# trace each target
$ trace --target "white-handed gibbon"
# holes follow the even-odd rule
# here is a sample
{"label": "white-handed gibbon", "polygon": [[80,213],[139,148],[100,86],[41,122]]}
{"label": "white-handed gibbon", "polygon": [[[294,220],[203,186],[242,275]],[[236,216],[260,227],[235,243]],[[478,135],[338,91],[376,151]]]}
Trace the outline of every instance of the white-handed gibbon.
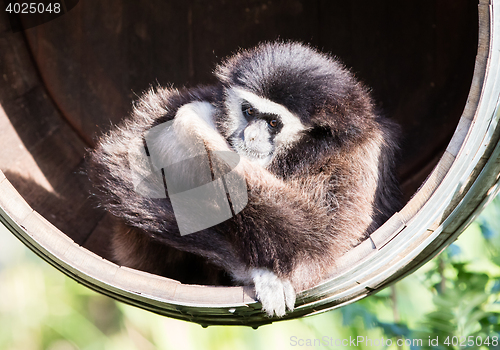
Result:
{"label": "white-handed gibbon", "polygon": [[[269,315],[281,316],[294,307],[296,293],[316,285],[324,278],[340,256],[365,239],[399,208],[399,190],[395,174],[398,126],[377,113],[367,89],[337,60],[305,45],[291,42],[263,43],[253,49],[240,51],[217,67],[215,73],[218,81],[215,85],[181,89],[157,88],[146,93],[135,105],[131,117],[102,137],[88,158],[88,172],[100,204],[117,219],[112,244],[116,260],[120,264],[177,279],[186,283],[253,285],[264,310]],[[184,190],[221,179],[231,172],[234,182],[227,176],[222,188],[229,203],[230,217],[207,227],[193,225],[189,234],[183,234],[173,197]],[[217,207],[219,202],[193,199],[198,207]],[[169,176],[179,179],[183,188],[173,190]],[[234,162],[217,156],[217,152],[237,155]],[[244,184],[243,189],[232,193],[228,187],[235,183]],[[188,213],[183,216],[188,223],[197,219]],[[238,195],[245,200],[235,211]]]}

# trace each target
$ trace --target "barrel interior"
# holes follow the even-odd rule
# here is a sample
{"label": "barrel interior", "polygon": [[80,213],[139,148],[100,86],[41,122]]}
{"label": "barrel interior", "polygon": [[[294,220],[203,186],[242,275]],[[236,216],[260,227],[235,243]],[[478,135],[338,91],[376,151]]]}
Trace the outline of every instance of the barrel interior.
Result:
{"label": "barrel interior", "polygon": [[185,2],[155,0],[143,3],[120,0],[82,1],[66,14],[45,24],[14,33],[5,14],[0,14],[0,78],[4,79],[0,87],[0,170],[34,209],[77,243],[105,258],[112,259],[109,250],[109,217],[97,207],[89,194],[90,185],[81,170],[86,149],[92,147],[97,137],[126,116],[132,108],[132,101],[153,85],[191,86],[213,82],[212,72],[215,65],[240,47],[247,48],[260,42],[279,39],[303,41],[338,57],[371,89],[382,113],[397,121],[403,127],[399,173],[406,201],[413,195],[439,160],[454,132],[464,108],[471,85],[478,42],[478,14],[476,1],[429,0],[414,2],[387,1],[354,2],[321,0],[210,2],[192,0]]}

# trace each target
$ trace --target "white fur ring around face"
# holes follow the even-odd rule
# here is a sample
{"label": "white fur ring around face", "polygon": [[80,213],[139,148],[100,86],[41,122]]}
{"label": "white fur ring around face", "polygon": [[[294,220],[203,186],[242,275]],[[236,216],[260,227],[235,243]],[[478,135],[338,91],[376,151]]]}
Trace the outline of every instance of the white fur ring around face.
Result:
{"label": "white fur ring around face", "polygon": [[251,274],[255,287],[257,297],[261,303],[263,309],[270,318],[275,314],[279,317],[285,316],[285,308],[291,311],[294,309],[296,294],[290,281],[280,278],[270,270],[262,268],[257,268],[252,270]]}

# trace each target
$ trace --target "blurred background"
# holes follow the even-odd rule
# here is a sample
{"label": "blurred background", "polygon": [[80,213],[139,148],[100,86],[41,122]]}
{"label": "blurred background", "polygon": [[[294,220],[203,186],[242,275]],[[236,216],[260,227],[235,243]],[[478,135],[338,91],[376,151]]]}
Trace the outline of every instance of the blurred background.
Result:
{"label": "blurred background", "polygon": [[[310,317],[263,326],[256,330],[247,327],[227,326],[212,326],[205,329],[199,325],[160,316],[119,302],[94,292],[70,279],[34,255],[4,227],[0,225],[0,350],[83,350],[221,349],[338,349],[342,348],[373,349],[500,349],[498,342],[500,307],[500,197],[497,197],[465,232],[448,248],[413,274],[377,294],[340,309]],[[372,344],[365,342],[355,345],[343,346],[335,345],[335,339],[343,340],[358,337],[373,339]],[[430,344],[438,336],[438,345]],[[376,345],[383,337],[385,345]],[[386,346],[390,338],[392,345]]]}

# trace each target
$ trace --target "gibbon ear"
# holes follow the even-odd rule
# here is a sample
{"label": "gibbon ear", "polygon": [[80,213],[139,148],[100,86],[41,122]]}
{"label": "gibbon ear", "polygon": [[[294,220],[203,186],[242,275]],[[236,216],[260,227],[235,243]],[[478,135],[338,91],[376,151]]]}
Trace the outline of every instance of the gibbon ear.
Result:
{"label": "gibbon ear", "polygon": [[332,144],[342,145],[346,145],[354,141],[363,134],[362,129],[358,126],[354,125],[350,125],[346,126],[341,124],[337,126],[326,125],[317,125],[310,129],[308,133],[311,138]]}
{"label": "gibbon ear", "polygon": [[315,125],[309,132],[309,134],[312,138],[317,139],[326,139],[333,138],[335,133],[331,126],[327,125]]}

